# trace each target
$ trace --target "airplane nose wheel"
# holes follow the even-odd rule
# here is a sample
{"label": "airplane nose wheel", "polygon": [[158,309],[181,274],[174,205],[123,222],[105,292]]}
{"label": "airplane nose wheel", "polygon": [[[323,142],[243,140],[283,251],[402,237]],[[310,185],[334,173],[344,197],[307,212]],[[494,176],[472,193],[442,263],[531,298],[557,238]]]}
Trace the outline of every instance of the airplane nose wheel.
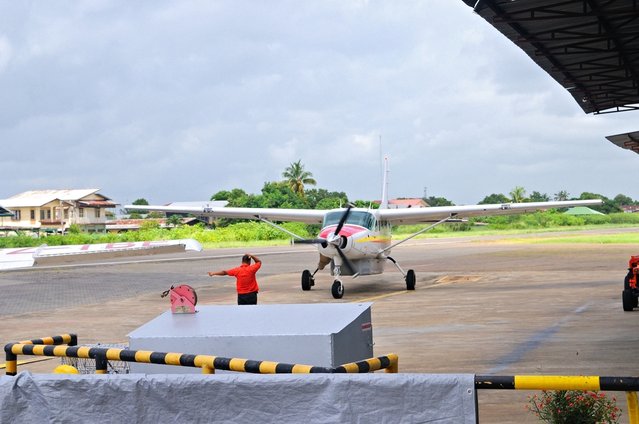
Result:
{"label": "airplane nose wheel", "polygon": [[311,287],[314,286],[314,279],[310,271],[308,270],[304,270],[301,277],[301,286],[303,291],[307,291],[311,290]]}
{"label": "airplane nose wheel", "polygon": [[406,274],[405,280],[406,282],[406,286],[407,290],[415,290],[416,278],[414,270],[410,269],[409,269]]}
{"label": "airplane nose wheel", "polygon": [[332,286],[332,294],[335,299],[339,299],[343,297],[344,291],[344,286],[342,282],[338,280],[335,280]]}

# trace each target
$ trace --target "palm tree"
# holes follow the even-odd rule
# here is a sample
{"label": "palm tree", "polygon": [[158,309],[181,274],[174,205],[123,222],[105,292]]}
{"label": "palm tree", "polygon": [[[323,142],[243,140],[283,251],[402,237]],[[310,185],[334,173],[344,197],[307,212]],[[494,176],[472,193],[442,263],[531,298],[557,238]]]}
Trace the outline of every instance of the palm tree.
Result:
{"label": "palm tree", "polygon": [[520,203],[524,201],[525,200],[526,192],[524,188],[520,186],[517,186],[511,190],[509,194],[510,194],[513,202],[516,203]]}
{"label": "palm tree", "polygon": [[316,181],[312,177],[312,173],[304,170],[304,165],[301,163],[301,159],[296,162],[291,163],[285,170],[282,175],[286,180],[290,188],[297,194],[303,197],[304,195],[304,185],[316,185]]}
{"label": "palm tree", "polygon": [[563,190],[562,190],[555,194],[554,195],[554,200],[561,201],[563,201],[568,200],[569,194],[567,191]]}

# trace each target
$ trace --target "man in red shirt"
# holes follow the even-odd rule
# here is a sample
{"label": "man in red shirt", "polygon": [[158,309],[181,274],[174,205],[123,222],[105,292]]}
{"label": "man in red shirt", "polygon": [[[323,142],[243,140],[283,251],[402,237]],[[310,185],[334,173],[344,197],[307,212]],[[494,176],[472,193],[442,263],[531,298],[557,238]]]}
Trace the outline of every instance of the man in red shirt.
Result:
{"label": "man in red shirt", "polygon": [[[261,266],[261,260],[255,256],[250,254],[245,254],[242,258],[242,262],[240,266],[232,269],[212,272],[208,272],[208,276],[223,276],[227,275],[236,277],[236,285],[238,296],[238,305],[257,305],[257,296],[259,289],[255,275]],[[255,263],[251,265],[251,260]]]}

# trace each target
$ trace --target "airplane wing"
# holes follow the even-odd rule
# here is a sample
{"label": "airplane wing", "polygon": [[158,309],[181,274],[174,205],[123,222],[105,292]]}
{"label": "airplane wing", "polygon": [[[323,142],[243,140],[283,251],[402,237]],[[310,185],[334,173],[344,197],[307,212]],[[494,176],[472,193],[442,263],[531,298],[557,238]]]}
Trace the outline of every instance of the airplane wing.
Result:
{"label": "airplane wing", "polygon": [[222,207],[183,207],[161,206],[135,205],[126,205],[124,209],[132,210],[155,211],[169,213],[187,213],[196,216],[218,218],[253,219],[259,219],[261,218],[273,221],[293,221],[314,224],[321,224],[325,214],[329,211],[325,210],[298,209],[258,208]]}
{"label": "airplane wing", "polygon": [[600,198],[590,200],[559,201],[547,202],[513,203],[457,206],[449,206],[418,208],[386,209],[379,209],[379,220],[388,221],[396,225],[401,224],[410,224],[431,222],[435,222],[446,218],[462,219],[477,216],[502,215],[507,215],[532,212],[543,210],[558,208],[564,208],[576,206],[599,205],[603,202]]}
{"label": "airplane wing", "polygon": [[[380,220],[390,222],[394,224],[408,224],[434,222],[444,219],[448,217],[458,219],[480,216],[517,214],[557,208],[592,205],[598,205],[603,202],[599,199],[586,200],[494,204],[416,208],[388,209],[380,209],[376,211]],[[169,213],[186,213],[198,216],[218,218],[253,219],[264,219],[274,221],[294,221],[312,224],[321,224],[328,210],[262,208],[218,207],[185,207],[134,205],[126,205],[124,209],[133,210],[155,211]]]}

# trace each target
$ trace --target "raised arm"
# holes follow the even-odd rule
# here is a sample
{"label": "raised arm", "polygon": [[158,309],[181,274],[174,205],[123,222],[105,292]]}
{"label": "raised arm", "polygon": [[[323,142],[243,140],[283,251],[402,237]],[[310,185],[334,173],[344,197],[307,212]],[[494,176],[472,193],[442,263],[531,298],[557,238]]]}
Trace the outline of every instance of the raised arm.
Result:
{"label": "raised arm", "polygon": [[257,257],[251,254],[245,254],[249,257],[256,263],[261,263],[261,260]]}

